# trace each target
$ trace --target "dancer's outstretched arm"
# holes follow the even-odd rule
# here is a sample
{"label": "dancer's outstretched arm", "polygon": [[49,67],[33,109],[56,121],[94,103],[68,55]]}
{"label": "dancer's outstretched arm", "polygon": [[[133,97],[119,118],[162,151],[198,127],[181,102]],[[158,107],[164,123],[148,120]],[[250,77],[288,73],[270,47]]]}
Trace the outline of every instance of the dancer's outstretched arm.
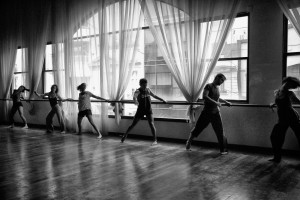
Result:
{"label": "dancer's outstretched arm", "polygon": [[150,93],[150,95],[154,98],[163,102],[163,103],[167,103],[165,100],[156,95],[149,89]]}
{"label": "dancer's outstretched arm", "polygon": [[105,101],[109,101],[108,100],[99,96],[94,95],[93,93],[89,92],[91,97],[93,97],[93,98]]}

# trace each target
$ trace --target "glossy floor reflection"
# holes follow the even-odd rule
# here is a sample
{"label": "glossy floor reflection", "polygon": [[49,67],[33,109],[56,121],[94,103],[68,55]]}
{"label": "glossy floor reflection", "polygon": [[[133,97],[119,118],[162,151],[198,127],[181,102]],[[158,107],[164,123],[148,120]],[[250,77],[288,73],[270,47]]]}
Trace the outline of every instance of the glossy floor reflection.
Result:
{"label": "glossy floor reflection", "polygon": [[262,155],[255,155],[236,152],[232,152],[225,156],[218,156],[217,149],[196,148],[191,152],[186,152],[183,144],[161,143],[157,146],[151,148],[150,141],[128,139],[125,144],[120,144],[118,138],[112,137],[107,137],[100,141],[95,136],[85,134],[80,136],[69,134],[62,135],[58,133],[46,134],[42,130],[32,129],[25,130],[16,128],[11,130],[0,126],[0,189],[1,199],[120,199],[124,200],[131,199],[139,199],[143,200],[154,199],[181,199],[229,200],[236,199],[248,200],[267,199],[300,199],[300,160],[289,158],[279,165],[275,165],[267,161],[269,157]]}

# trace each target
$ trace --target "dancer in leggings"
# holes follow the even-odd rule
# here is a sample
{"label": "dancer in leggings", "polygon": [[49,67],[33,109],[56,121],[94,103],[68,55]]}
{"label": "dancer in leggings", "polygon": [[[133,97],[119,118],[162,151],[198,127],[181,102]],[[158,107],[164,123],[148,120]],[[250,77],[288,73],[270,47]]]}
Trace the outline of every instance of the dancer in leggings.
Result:
{"label": "dancer in leggings", "polygon": [[194,128],[191,132],[188,139],[186,143],[186,150],[190,150],[192,141],[196,137],[211,123],[217,137],[219,144],[221,154],[224,155],[228,153],[227,146],[227,139],[223,132],[223,126],[220,111],[221,104],[219,101],[224,102],[227,106],[231,106],[231,103],[227,101],[220,98],[219,86],[225,82],[226,78],[223,74],[217,74],[215,77],[213,82],[205,86],[203,94],[204,103],[204,107]]}
{"label": "dancer in leggings", "polygon": [[93,127],[97,133],[99,139],[103,137],[102,136],[100,132],[97,128],[93,120],[91,108],[91,103],[90,98],[92,97],[100,100],[107,101],[109,101],[101,97],[95,95],[88,91],[86,91],[86,83],[83,83],[77,87],[77,91],[78,89],[80,91],[79,95],[78,108],[79,110],[77,124],[78,122],[78,128],[79,130],[78,135],[80,135],[82,130],[81,124],[82,120],[85,116],[87,117],[90,123]]}
{"label": "dancer in leggings", "polygon": [[53,118],[56,113],[58,120],[58,121],[60,125],[60,130],[63,135],[65,132],[65,126],[63,114],[63,110],[62,109],[60,105],[59,107],[58,101],[65,101],[69,99],[62,99],[58,94],[58,90],[59,92],[58,86],[54,84],[54,85],[51,86],[51,91],[47,93],[43,94],[38,94],[36,91],[34,92],[37,96],[45,98],[48,97],[51,106],[51,110],[48,114],[46,118],[46,123],[47,133],[51,133],[54,131],[53,122]]}
{"label": "dancer in leggings", "polygon": [[292,77],[287,77],[282,80],[282,85],[279,89],[275,91],[275,103],[271,103],[270,106],[273,110],[273,107],[277,106],[278,121],[276,125],[275,125],[273,129],[270,137],[274,154],[274,158],[269,161],[272,161],[278,163],[281,161],[281,151],[284,141],[286,132],[289,126],[293,130],[297,138],[299,144],[300,146],[300,120],[299,115],[292,105],[292,101],[299,104],[300,102],[299,98],[289,89],[295,89],[300,86],[300,82],[299,79]]}
{"label": "dancer in leggings", "polygon": [[12,93],[11,97],[13,101],[13,105],[11,109],[10,116],[10,128],[13,128],[14,126],[14,118],[13,118],[16,112],[18,111],[21,118],[24,123],[24,124],[23,128],[26,129],[28,128],[27,122],[25,116],[24,117],[23,105],[21,101],[22,100],[24,100],[24,98],[22,94],[23,93],[26,91],[30,91],[30,90],[23,86],[21,86],[16,90],[14,90],[13,95]]}
{"label": "dancer in leggings", "polygon": [[147,87],[147,79],[143,78],[144,79],[140,79],[139,84],[140,84],[140,88],[135,91],[133,99],[138,106],[137,111],[134,118],[132,123],[129,127],[126,132],[123,136],[121,140],[122,144],[124,142],[129,132],[136,126],[140,119],[146,115],[153,137],[153,141],[152,145],[156,145],[157,144],[156,131],[154,124],[153,111],[152,113],[151,102],[151,96],[156,99],[157,99],[166,103],[166,101],[152,93],[152,91],[148,88]]}

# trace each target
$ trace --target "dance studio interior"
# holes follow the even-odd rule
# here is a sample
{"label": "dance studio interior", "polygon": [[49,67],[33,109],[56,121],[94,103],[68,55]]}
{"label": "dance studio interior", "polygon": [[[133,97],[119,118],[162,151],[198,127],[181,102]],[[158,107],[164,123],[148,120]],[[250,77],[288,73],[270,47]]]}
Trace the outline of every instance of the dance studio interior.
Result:
{"label": "dance studio interior", "polygon": [[300,0],[26,0],[3,0],[0,7],[0,192],[1,199],[63,199],[142,200],[300,200],[300,99]]}

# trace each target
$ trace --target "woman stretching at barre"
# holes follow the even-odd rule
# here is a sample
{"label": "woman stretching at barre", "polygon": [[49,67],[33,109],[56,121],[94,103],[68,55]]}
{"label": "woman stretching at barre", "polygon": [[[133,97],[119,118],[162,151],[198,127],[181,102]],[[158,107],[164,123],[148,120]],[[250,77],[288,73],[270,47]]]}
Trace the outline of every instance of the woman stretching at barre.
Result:
{"label": "woman stretching at barre", "polygon": [[300,82],[298,78],[292,77],[287,77],[282,80],[282,85],[279,89],[275,91],[275,103],[271,103],[270,106],[273,110],[273,107],[277,106],[278,122],[274,127],[272,131],[270,139],[271,139],[272,146],[274,155],[274,158],[269,161],[272,161],[278,163],[281,161],[281,151],[284,141],[286,132],[289,126],[291,127],[295,134],[297,139],[300,146],[300,120],[298,112],[292,107],[292,102],[300,103],[300,101],[297,97],[294,92],[290,91],[290,89],[295,89],[300,87]]}
{"label": "woman stretching at barre", "polygon": [[151,104],[151,96],[154,98],[159,100],[163,102],[163,103],[167,103],[165,100],[159,97],[152,92],[147,86],[147,79],[143,78],[139,81],[140,88],[139,88],[135,91],[133,99],[135,103],[138,107],[132,123],[124,134],[121,139],[121,143],[123,143],[127,137],[128,133],[136,126],[140,119],[142,119],[145,115],[146,117],[149,125],[153,136],[153,141],[152,146],[157,144],[156,129],[154,125],[154,121],[152,109]]}
{"label": "woman stretching at barre", "polygon": [[9,119],[10,119],[10,124],[12,124],[8,127],[13,128],[14,128],[14,118],[13,118],[16,112],[18,111],[21,118],[24,123],[24,124],[23,128],[26,129],[28,128],[26,119],[24,115],[23,106],[21,100],[24,100],[24,98],[22,94],[23,93],[26,91],[30,91],[30,90],[26,88],[26,87],[22,85],[16,90],[14,90],[13,95],[12,93],[11,97],[13,101],[13,106],[12,106]]}
{"label": "woman stretching at barre", "polygon": [[78,122],[78,128],[79,130],[78,135],[80,135],[82,130],[81,124],[82,120],[85,116],[87,117],[90,123],[93,127],[99,136],[98,137],[99,139],[103,137],[102,136],[100,132],[97,128],[93,120],[91,108],[91,104],[90,97],[92,97],[100,100],[107,101],[109,101],[101,97],[95,95],[88,91],[86,91],[86,83],[81,83],[76,89],[80,91],[79,95],[78,104],[78,108],[79,110],[77,124]]}
{"label": "woman stretching at barre", "polygon": [[68,99],[62,99],[58,94],[58,86],[54,84],[54,85],[51,86],[51,91],[47,93],[43,94],[38,94],[35,90],[34,92],[37,96],[45,98],[48,97],[51,106],[51,110],[48,114],[46,118],[46,123],[47,133],[51,133],[54,131],[53,122],[53,118],[56,113],[58,120],[58,121],[60,125],[60,130],[63,135],[65,132],[65,126],[63,114],[63,110],[62,109],[60,105],[59,107],[58,100],[62,101],[70,100]]}

